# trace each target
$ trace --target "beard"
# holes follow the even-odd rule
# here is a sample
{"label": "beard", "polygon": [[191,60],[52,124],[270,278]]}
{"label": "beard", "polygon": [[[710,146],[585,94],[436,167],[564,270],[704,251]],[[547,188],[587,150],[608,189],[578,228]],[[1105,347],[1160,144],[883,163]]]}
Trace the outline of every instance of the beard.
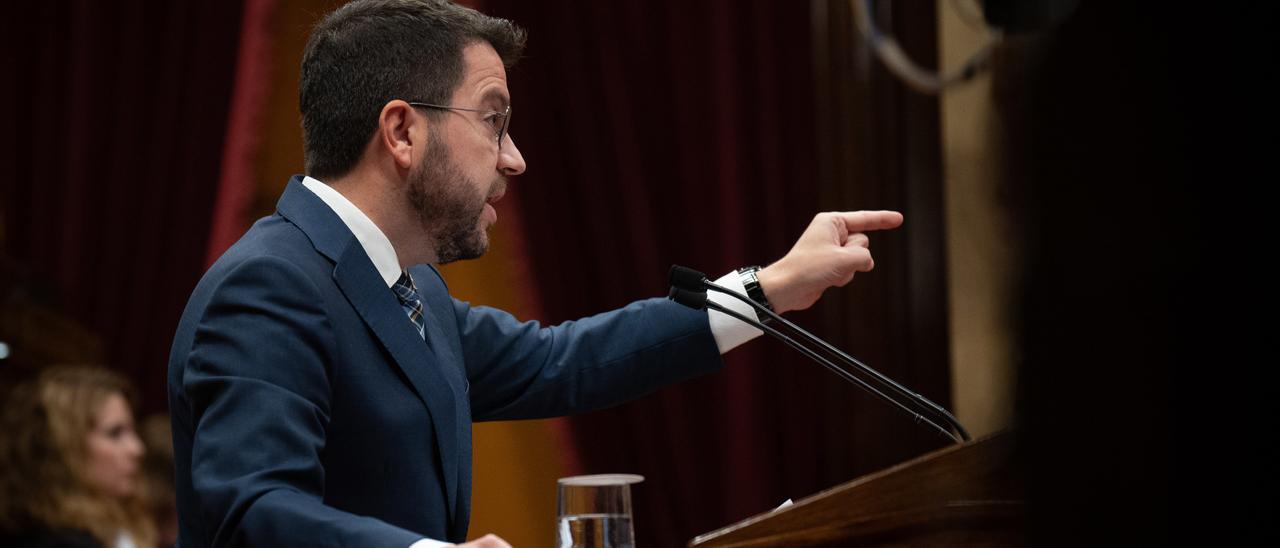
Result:
{"label": "beard", "polygon": [[432,132],[427,152],[421,166],[412,172],[406,190],[408,202],[419,217],[419,221],[433,243],[438,264],[481,257],[487,251],[489,243],[485,225],[481,227],[481,218],[487,198],[501,192],[505,187],[505,181],[498,175],[481,193],[481,186],[465,175],[453,161],[441,138]]}

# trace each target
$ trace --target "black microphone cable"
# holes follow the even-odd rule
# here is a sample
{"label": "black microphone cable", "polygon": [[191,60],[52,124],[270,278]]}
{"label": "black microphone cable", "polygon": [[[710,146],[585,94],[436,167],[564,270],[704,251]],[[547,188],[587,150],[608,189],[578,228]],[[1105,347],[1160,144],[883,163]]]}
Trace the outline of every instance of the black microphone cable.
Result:
{"label": "black microphone cable", "polygon": [[[832,356],[877,380],[880,384],[934,413],[955,429],[962,441],[969,441],[971,438],[967,431],[953,415],[944,408],[882,374],[869,366],[800,327],[746,296],[709,281],[703,273],[678,265],[672,265],[669,276],[673,289],[678,287],[687,292],[705,294],[707,288],[728,295],[745,303],[760,313],[792,330],[809,343],[818,346]],[[765,324],[757,321],[749,321],[737,313],[719,310],[729,315],[765,331]],[[840,368],[842,378],[853,377],[848,371]],[[767,331],[780,338],[781,332],[771,328]],[[907,408],[900,401],[889,399],[902,408]],[[868,387],[862,379],[858,379],[860,386]],[[875,392],[883,398],[889,397],[881,392]],[[917,414],[914,410],[908,409],[908,413]],[[948,430],[948,437],[955,438]],[[812,351],[806,347],[805,351]]]}
{"label": "black microphone cable", "polygon": [[860,387],[912,416],[914,422],[926,424],[956,443],[961,443],[968,440],[963,439],[950,430],[940,425],[876,388],[808,347],[803,345],[786,334],[756,320],[750,318],[708,299],[706,293],[691,291],[673,286],[669,295],[671,299],[682,305],[699,310],[709,308],[720,312],[768,333],[826,368],[843,379]]}

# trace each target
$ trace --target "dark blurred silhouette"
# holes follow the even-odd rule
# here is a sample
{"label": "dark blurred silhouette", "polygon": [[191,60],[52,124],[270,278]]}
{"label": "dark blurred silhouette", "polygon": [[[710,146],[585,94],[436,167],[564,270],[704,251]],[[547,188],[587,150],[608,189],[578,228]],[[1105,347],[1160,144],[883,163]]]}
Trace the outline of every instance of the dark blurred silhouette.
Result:
{"label": "dark blurred silhouette", "polygon": [[[1024,274],[1020,290],[1019,330],[1020,356],[1018,409],[1030,509],[1030,545],[1163,544],[1189,540],[1185,532],[1213,522],[1206,516],[1229,504],[1198,504],[1189,495],[1219,472],[1218,462],[1234,454],[1214,439],[1229,426],[1210,401],[1232,370],[1231,315],[1222,312],[1238,300],[1239,280],[1219,284],[1208,273],[1239,275],[1233,245],[1249,232],[1234,230],[1244,198],[1239,185],[1250,180],[1252,141],[1240,127],[1258,118],[1258,104],[1249,100],[1249,86],[1234,87],[1237,65],[1262,57],[1247,26],[1249,9],[1189,9],[1121,3],[1083,3],[1070,20],[997,63],[995,102],[1004,120],[1008,186],[1024,233]],[[1195,401],[1176,383],[1197,370]],[[1178,508],[1206,514],[1175,520]],[[1219,459],[1199,460],[1198,450],[1223,454]],[[1196,462],[1199,471],[1177,470],[1187,462]],[[1197,402],[1194,412],[1175,409]]]}
{"label": "dark blurred silhouette", "polygon": [[178,528],[174,480],[174,462],[170,417],[165,414],[148,415],[141,423],[139,433],[146,450],[146,454],[142,461],[142,469],[145,480],[145,490],[144,499],[157,526],[158,546],[174,546],[178,539]]}

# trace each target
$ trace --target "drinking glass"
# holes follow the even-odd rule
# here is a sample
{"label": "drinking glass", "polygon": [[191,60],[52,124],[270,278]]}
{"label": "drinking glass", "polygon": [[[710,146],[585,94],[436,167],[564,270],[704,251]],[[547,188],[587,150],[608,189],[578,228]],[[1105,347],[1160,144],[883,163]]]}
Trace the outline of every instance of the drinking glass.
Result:
{"label": "drinking glass", "polygon": [[643,476],[627,474],[602,474],[560,478],[558,482],[558,533],[557,548],[634,548],[634,536],[630,490],[630,485],[643,481]]}

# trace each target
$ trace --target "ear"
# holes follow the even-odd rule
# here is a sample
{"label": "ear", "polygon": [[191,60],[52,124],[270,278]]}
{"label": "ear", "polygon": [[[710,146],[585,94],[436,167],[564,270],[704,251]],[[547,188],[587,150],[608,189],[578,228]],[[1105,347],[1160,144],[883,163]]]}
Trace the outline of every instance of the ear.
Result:
{"label": "ear", "polygon": [[386,152],[400,169],[408,169],[412,164],[415,144],[420,148],[419,155],[424,150],[428,133],[425,126],[427,117],[415,115],[414,108],[405,101],[396,99],[386,103],[380,113],[375,135],[375,146]]}

